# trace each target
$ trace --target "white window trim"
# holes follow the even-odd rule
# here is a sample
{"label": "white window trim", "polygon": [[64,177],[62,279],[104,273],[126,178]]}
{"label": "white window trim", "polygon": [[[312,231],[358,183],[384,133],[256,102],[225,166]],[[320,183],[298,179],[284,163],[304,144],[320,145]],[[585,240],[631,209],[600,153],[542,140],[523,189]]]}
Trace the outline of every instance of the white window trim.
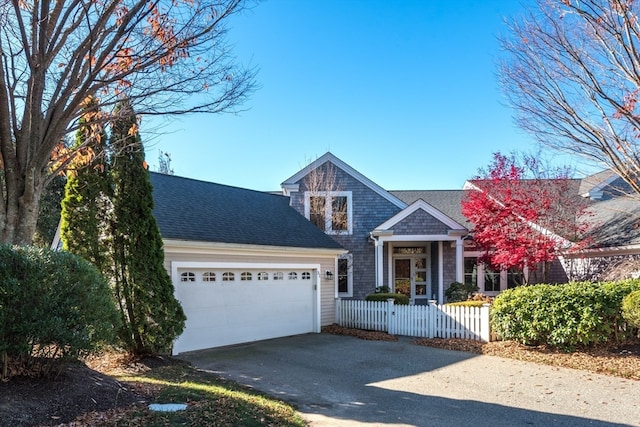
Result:
{"label": "white window trim", "polygon": [[325,202],[325,233],[333,235],[351,235],[353,231],[352,224],[352,191],[330,191],[312,192],[306,191],[304,194],[304,214],[307,219],[310,220],[310,197],[324,197],[326,202],[328,198],[330,200],[336,197],[347,197],[347,230],[332,230],[332,203]]}
{"label": "white window trim", "polygon": [[[479,289],[479,292],[489,296],[495,296],[507,289],[507,270],[499,270],[499,291],[486,291],[484,282],[485,274],[485,269],[486,265],[483,263],[479,263],[477,273],[477,285]],[[472,252],[465,251],[463,257],[464,258],[478,258],[484,253],[479,251],[470,251]],[[529,272],[527,267],[525,267],[523,272],[525,276],[525,279],[528,279]]]}
{"label": "white window trim", "polygon": [[[338,297],[353,297],[353,255],[349,253],[347,254],[339,255],[336,260],[335,271],[335,292]],[[339,278],[338,269],[339,259],[347,259],[347,292],[339,292]]]}

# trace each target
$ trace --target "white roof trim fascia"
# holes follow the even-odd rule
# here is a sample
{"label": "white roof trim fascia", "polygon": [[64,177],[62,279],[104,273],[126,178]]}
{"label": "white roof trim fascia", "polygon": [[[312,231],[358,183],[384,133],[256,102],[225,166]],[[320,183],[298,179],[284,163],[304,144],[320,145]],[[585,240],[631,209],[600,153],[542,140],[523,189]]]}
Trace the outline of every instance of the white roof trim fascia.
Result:
{"label": "white roof trim fascia", "polygon": [[283,182],[281,186],[283,189],[297,183],[313,170],[321,166],[326,162],[330,162],[337,167],[344,171],[379,195],[401,209],[407,208],[407,204],[390,193],[341,160],[331,153],[327,152],[322,156],[312,162],[304,168]]}
{"label": "white roof trim fascia", "polygon": [[586,258],[610,256],[623,255],[636,254],[640,254],[640,245],[627,245],[623,246],[600,248],[593,248],[581,250],[573,252],[564,253],[562,256],[569,259],[586,257]]}
{"label": "white roof trim fascia", "polygon": [[[594,186],[587,192],[581,195],[582,197],[589,198],[596,200],[602,197],[604,188],[609,185],[619,177],[614,171],[611,171],[612,175],[600,183]],[[582,179],[588,181],[588,177]]]}
{"label": "white roof trim fascia", "polygon": [[379,242],[405,242],[428,241],[456,241],[461,240],[461,236],[454,236],[442,234],[426,234],[422,235],[395,235],[379,236],[378,238]]}
{"label": "white roof trim fascia", "polygon": [[312,248],[290,247],[259,245],[239,244],[171,239],[163,239],[164,248],[165,252],[178,253],[222,254],[265,255],[283,255],[295,257],[329,256],[330,257],[347,253],[348,251],[344,249],[318,248]]}
{"label": "white roof trim fascia", "polygon": [[292,192],[298,192],[299,190],[299,184],[282,184],[281,186],[283,194],[286,196],[290,196]]}
{"label": "white roof trim fascia", "polygon": [[419,199],[389,219],[382,224],[375,228],[375,230],[387,230],[405,219],[410,215],[418,210],[422,210],[429,214],[450,228],[457,230],[466,230],[466,228],[444,214],[440,211],[429,204],[422,199]]}

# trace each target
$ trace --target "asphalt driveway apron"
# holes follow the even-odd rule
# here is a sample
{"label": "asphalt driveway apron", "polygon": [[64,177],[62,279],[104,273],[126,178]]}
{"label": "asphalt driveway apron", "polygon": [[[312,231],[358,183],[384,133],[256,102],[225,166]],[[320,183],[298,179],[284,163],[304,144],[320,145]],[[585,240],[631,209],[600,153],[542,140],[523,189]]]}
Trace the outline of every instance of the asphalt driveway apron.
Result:
{"label": "asphalt driveway apron", "polygon": [[412,345],[408,337],[396,342],[366,341],[355,338],[325,334],[310,334],[259,342],[238,346],[185,353],[179,356],[197,367],[249,386],[294,404],[312,426],[396,425],[409,426],[640,426],[640,382],[568,369],[544,366],[531,363]]}

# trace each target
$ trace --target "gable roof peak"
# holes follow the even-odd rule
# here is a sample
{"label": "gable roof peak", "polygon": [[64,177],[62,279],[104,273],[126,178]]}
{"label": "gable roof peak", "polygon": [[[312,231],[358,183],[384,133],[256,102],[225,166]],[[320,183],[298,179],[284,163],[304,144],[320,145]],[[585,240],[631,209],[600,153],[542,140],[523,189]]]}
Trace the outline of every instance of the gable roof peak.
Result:
{"label": "gable roof peak", "polygon": [[308,164],[308,165],[286,180],[280,185],[285,192],[285,194],[297,185],[303,178],[316,169],[328,162],[346,173],[398,207],[404,210],[407,204],[368,178],[340,159],[330,152],[328,152]]}

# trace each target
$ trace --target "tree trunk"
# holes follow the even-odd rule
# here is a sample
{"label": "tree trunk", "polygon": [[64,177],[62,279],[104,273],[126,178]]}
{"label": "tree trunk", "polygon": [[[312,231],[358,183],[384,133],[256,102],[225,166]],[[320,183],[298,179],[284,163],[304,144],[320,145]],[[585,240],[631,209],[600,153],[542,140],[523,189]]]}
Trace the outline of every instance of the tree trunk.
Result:
{"label": "tree trunk", "polygon": [[43,189],[43,177],[33,170],[25,174],[13,174],[7,173],[8,177],[3,181],[5,197],[5,212],[3,212],[4,222],[1,226],[0,243],[20,245],[28,245],[32,244],[34,235],[36,230],[39,208],[40,196]]}

